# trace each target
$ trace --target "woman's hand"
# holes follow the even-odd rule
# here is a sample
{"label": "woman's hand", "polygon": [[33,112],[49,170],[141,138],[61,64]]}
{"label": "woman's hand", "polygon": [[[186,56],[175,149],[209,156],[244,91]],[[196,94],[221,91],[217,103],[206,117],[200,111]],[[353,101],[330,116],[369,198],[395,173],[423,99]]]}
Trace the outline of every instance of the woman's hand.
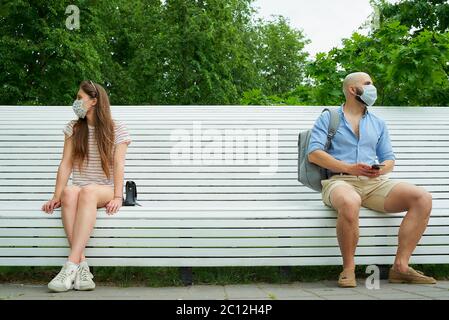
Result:
{"label": "woman's hand", "polygon": [[114,198],[106,204],[105,209],[106,207],[106,212],[108,215],[112,215],[116,213],[121,208],[122,204],[122,198]]}
{"label": "woman's hand", "polygon": [[60,207],[61,206],[61,202],[59,198],[55,198],[55,197],[45,203],[42,207],[41,210],[45,212],[50,214],[53,213],[53,210]]}

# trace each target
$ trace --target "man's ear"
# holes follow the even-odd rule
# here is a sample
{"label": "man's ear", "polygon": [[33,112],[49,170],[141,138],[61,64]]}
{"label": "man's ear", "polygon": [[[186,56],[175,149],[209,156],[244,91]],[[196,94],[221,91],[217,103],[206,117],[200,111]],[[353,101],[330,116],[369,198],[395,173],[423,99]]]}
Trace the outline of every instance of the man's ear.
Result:
{"label": "man's ear", "polygon": [[350,87],[350,91],[352,95],[353,94],[355,96],[359,96],[363,94],[363,89],[362,91],[359,87],[353,86],[354,87]]}
{"label": "man's ear", "polygon": [[348,89],[349,93],[354,96],[358,95],[357,94],[356,87],[352,86],[351,85]]}

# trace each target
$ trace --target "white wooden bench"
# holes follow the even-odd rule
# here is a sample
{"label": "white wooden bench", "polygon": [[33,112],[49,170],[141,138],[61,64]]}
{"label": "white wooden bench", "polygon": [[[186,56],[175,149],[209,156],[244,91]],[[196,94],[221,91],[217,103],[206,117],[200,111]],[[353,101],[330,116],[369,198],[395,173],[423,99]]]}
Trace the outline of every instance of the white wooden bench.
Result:
{"label": "white wooden bench", "polygon": [[[113,118],[122,120],[127,124],[133,139],[127,154],[125,180],[136,180],[141,207],[124,207],[114,216],[106,215],[104,209],[99,209],[96,226],[86,251],[91,266],[160,266],[183,267],[212,266],[273,266],[340,265],[341,258],[335,234],[336,214],[322,204],[320,195],[297,183],[297,139],[299,131],[311,128],[322,107],[158,106],[113,106]],[[63,146],[62,126],[75,117],[70,107],[0,106],[0,265],[27,266],[63,265],[69,251],[58,209],[50,216],[39,209],[52,195]],[[421,264],[449,263],[449,108],[423,108],[373,108],[374,112],[387,120],[397,160],[395,171],[390,176],[423,186],[433,194],[434,207],[428,228],[412,258],[412,263]],[[224,134],[225,129],[253,129],[248,134],[258,133],[257,129],[273,129],[278,132],[278,150],[279,158],[277,172],[271,175],[260,175],[261,164],[174,164],[169,158],[175,144],[170,138],[176,128],[191,131],[200,124],[204,134]],[[404,214],[385,215],[362,209],[360,221],[360,240],[356,255],[356,264],[392,264],[396,250],[398,229]],[[212,137],[205,136],[201,138],[204,146]],[[252,148],[250,154],[257,156]]]}

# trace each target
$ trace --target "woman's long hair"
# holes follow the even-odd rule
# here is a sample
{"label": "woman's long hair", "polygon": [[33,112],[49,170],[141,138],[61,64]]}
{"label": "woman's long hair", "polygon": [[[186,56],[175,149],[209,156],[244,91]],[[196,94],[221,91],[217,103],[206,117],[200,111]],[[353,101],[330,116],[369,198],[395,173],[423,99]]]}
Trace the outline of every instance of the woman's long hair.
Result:
{"label": "woman's long hair", "polygon": [[[109,180],[111,175],[110,166],[113,162],[114,130],[114,123],[111,114],[109,98],[104,88],[100,85],[90,81],[82,81],[79,88],[86,93],[91,98],[96,98],[97,102],[94,108],[95,116],[95,136],[98,147],[99,154],[101,159],[101,164],[103,171]],[[83,118],[79,118],[73,128],[73,149],[72,160],[78,162],[78,167],[80,172],[85,159],[89,160],[88,136],[89,130],[88,131],[87,117]]]}

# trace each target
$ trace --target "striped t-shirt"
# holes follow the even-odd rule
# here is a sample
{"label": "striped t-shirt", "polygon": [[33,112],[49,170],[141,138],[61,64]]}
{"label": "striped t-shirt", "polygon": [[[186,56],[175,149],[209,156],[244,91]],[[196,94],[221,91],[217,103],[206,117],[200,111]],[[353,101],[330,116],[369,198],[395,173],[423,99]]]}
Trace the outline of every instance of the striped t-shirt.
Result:
{"label": "striped t-shirt", "polygon": [[[108,179],[103,170],[101,164],[101,160],[98,149],[94,132],[95,126],[88,125],[89,134],[88,139],[89,156],[84,161],[81,172],[79,171],[77,162],[73,164],[72,173],[72,185],[83,186],[90,184],[108,185],[113,186],[114,184],[114,179],[113,164],[110,165],[110,179]],[[114,155],[116,145],[123,143],[130,144],[132,140],[124,123],[114,120],[115,126],[115,142],[113,148],[113,153]],[[64,127],[63,132],[70,137],[73,133],[73,127],[77,120],[72,120]]]}

